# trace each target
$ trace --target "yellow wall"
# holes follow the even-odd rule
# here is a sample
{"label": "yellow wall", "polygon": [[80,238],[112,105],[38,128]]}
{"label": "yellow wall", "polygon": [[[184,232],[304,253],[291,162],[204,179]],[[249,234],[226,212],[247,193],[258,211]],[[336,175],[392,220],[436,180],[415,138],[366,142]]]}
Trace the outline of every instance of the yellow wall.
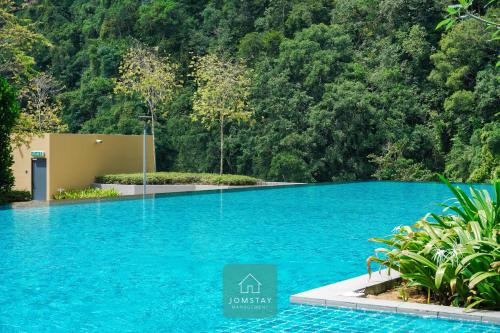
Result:
{"label": "yellow wall", "polygon": [[[23,156],[18,152],[15,156],[14,172],[16,179],[16,189],[22,189],[31,190],[31,159],[30,152],[34,150],[45,150],[47,159],[47,197],[50,198],[61,189],[78,189],[88,187],[93,183],[96,176],[114,173],[129,173],[142,171],[142,155],[143,137],[139,135],[115,135],[81,134],[47,134],[39,144],[35,138],[30,148],[23,151]],[[147,136],[147,147],[148,171],[153,171],[153,144],[151,136]],[[102,140],[102,143],[96,143],[96,140]]]}

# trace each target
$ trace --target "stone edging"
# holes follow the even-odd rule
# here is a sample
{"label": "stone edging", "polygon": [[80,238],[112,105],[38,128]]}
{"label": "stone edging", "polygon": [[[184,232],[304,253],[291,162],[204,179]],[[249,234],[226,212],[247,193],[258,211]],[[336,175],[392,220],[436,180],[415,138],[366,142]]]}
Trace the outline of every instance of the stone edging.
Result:
{"label": "stone edging", "polygon": [[365,290],[371,289],[375,289],[379,292],[386,290],[400,279],[398,272],[392,271],[390,276],[386,269],[380,272],[372,273],[371,279],[368,274],[293,295],[289,298],[291,303],[321,306],[343,307],[366,310],[385,311],[406,314],[460,320],[468,320],[489,323],[500,324],[500,311],[476,310],[466,311],[462,308],[447,306],[375,299],[365,298]]}

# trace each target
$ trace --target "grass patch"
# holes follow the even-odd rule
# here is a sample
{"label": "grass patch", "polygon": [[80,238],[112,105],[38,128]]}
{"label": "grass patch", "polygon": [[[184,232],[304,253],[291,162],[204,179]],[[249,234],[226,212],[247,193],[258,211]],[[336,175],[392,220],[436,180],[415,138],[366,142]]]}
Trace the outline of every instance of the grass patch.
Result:
{"label": "grass patch", "polygon": [[13,190],[15,191],[10,191],[5,193],[3,192],[0,193],[0,204],[4,204],[16,202],[22,202],[29,201],[32,199],[31,194],[29,191],[21,191]]}
{"label": "grass patch", "polygon": [[[258,184],[260,180],[252,177],[240,175],[232,175],[230,174],[224,175],[205,173],[191,173],[169,172],[159,172],[155,173],[147,173],[147,180],[148,184],[153,185],[182,184],[216,185],[253,185]],[[96,178],[96,183],[109,184],[139,185],[143,183],[143,173],[135,173],[133,174],[114,174],[101,176]]]}
{"label": "grass patch", "polygon": [[114,189],[84,188],[86,189],[61,191],[60,193],[54,195],[54,200],[66,200],[87,199],[92,199],[110,197],[115,197],[119,196],[119,192]]}

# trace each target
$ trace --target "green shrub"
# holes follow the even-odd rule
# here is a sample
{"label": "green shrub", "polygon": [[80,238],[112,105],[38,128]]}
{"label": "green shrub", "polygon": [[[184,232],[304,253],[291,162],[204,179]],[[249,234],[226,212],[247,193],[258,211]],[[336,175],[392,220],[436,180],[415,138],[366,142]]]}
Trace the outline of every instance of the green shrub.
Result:
{"label": "green shrub", "polygon": [[454,194],[456,201],[452,204],[442,204],[445,208],[442,215],[429,214],[414,225],[398,227],[396,232],[389,238],[376,238],[370,239],[388,246],[376,250],[377,255],[368,258],[368,268],[370,272],[370,262],[376,262],[400,272],[404,280],[408,281],[408,286],[420,286],[428,291],[429,300],[431,296],[442,304],[458,306],[490,308],[500,310],[500,199],[500,181],[494,182],[495,199],[491,198],[487,190],[470,189],[470,197],[461,189],[453,187],[446,179],[442,178]]}
{"label": "green shrub", "polygon": [[[190,173],[168,172],[159,172],[155,173],[147,173],[147,183],[151,185],[178,184],[193,184],[216,185],[254,185],[260,182],[258,179],[252,177],[239,175],[224,175],[204,173]],[[143,173],[135,173],[133,174],[116,174],[100,176],[96,178],[96,183],[112,184],[139,185],[143,183]]]}
{"label": "green shrub", "polygon": [[110,197],[116,197],[120,194],[114,189],[110,189],[88,188],[84,188],[86,189],[61,191],[60,193],[54,195],[54,200],[67,200],[86,199],[90,199]]}
{"label": "green shrub", "polygon": [[11,192],[6,192],[0,193],[0,204],[3,204],[15,202],[19,202],[30,201],[31,199],[31,193],[28,191],[9,191]]}

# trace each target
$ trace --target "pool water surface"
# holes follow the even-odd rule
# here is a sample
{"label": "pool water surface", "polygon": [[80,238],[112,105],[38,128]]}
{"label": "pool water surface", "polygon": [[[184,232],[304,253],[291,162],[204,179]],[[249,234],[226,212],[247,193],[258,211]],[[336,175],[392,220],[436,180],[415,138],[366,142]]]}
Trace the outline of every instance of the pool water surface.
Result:
{"label": "pool water surface", "polygon": [[417,316],[404,315],[384,312],[356,310],[340,308],[294,305],[283,310],[275,317],[249,321],[241,320],[232,322],[217,330],[218,333],[287,332],[337,332],[406,333],[410,332],[419,333],[426,332],[489,333],[500,333],[500,326],[494,324],[440,319],[436,318],[425,318]]}
{"label": "pool water surface", "polygon": [[[268,331],[281,331],[272,324],[273,320],[285,320],[293,314],[293,323],[305,323],[311,318],[319,318],[316,308],[289,305],[289,295],[366,273],[365,260],[377,245],[367,241],[370,237],[388,235],[395,226],[412,223],[429,211],[441,209],[435,205],[451,196],[445,185],[433,183],[370,182],[288,187],[259,190],[227,191],[188,195],[162,196],[154,199],[122,200],[85,204],[56,205],[38,208],[0,210],[0,332],[207,332],[228,330],[250,332],[254,325],[265,323]],[[276,265],[278,270],[279,316],[266,320],[239,321],[224,318],[222,310],[222,273],[224,266],[230,263],[259,263]],[[378,319],[386,332],[397,331],[397,322],[405,322],[404,316],[342,310],[326,311],[314,325],[323,325],[324,332],[333,331],[344,318],[353,325],[345,325],[346,331],[365,331]],[[426,331],[450,331],[463,326],[463,322],[443,321],[427,321],[418,317],[416,327],[426,326]],[[498,332],[498,326],[475,324],[475,328]],[[282,331],[296,331],[288,325]]]}

